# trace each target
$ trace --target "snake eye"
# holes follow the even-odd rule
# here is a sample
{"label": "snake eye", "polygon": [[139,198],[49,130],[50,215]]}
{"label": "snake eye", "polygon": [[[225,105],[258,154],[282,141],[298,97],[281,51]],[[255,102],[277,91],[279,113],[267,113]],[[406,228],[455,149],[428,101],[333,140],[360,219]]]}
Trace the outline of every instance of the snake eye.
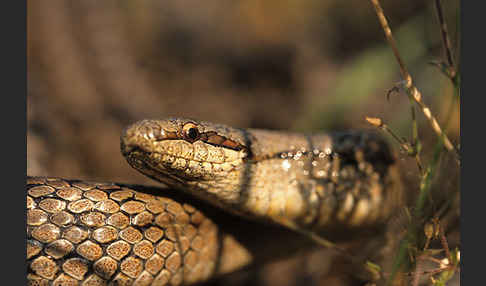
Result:
{"label": "snake eye", "polygon": [[186,123],[183,127],[183,135],[186,140],[192,143],[193,142],[199,139],[200,135],[199,131],[194,123]]}

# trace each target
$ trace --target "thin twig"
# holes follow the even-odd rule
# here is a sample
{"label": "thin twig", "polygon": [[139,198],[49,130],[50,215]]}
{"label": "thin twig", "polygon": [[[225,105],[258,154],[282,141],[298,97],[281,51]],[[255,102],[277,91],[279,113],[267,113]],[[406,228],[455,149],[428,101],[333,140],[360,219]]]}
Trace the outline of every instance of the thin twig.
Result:
{"label": "thin twig", "polygon": [[[410,96],[409,98],[408,96],[410,103],[410,107],[412,123],[412,133],[410,145],[411,149],[412,150],[408,151],[409,155],[415,157],[419,170],[420,174],[423,175],[423,170],[421,162],[420,153],[421,145],[418,134],[418,126],[416,118],[415,105],[414,107],[413,101]],[[398,84],[388,91],[387,96],[386,96],[388,101],[389,100],[390,94],[394,92],[395,92],[399,93],[402,88],[401,88],[399,84]]]}
{"label": "thin twig", "polygon": [[427,260],[435,263],[439,265],[439,266],[443,264],[443,262],[439,259],[429,256],[424,256],[419,259],[426,260]]}
{"label": "thin twig", "polygon": [[393,282],[396,275],[400,269],[404,262],[408,251],[409,239],[406,238],[401,241],[399,247],[398,251],[393,263],[392,270],[387,280],[386,285],[392,285]]}
{"label": "thin twig", "polygon": [[447,240],[445,234],[444,229],[440,223],[440,221],[437,222],[439,229],[440,240],[442,245],[442,246],[445,251],[446,256],[448,259],[450,264],[451,262],[452,264],[452,256],[450,252]]}
{"label": "thin twig", "polygon": [[386,132],[390,134],[400,145],[403,151],[407,152],[407,153],[412,151],[411,148],[408,143],[398,136],[385,124],[381,118],[367,117],[365,117],[365,120],[369,123],[374,126],[382,129]]}
{"label": "thin twig", "polygon": [[415,271],[413,275],[413,279],[411,285],[414,286],[418,286],[422,271],[423,267],[423,260],[420,258],[422,257],[418,257],[415,267]]}
{"label": "thin twig", "polygon": [[377,267],[372,267],[372,272],[369,266],[371,265],[376,266],[378,265],[370,261],[365,261],[350,253],[346,250],[338,246],[334,243],[315,233],[304,229],[298,228],[291,226],[291,228],[307,237],[319,245],[323,247],[334,251],[339,254],[349,262],[350,262],[353,267],[348,270],[353,271],[352,275],[361,279],[374,281],[378,280],[382,276],[381,269],[375,268]]}
{"label": "thin twig", "polygon": [[379,4],[378,0],[370,0],[374,7],[377,15],[386,37],[390,45],[399,65],[402,76],[403,79],[410,83],[406,85],[411,85],[411,81],[411,77],[407,70],[398,50],[395,40],[393,37],[392,33],[380,4]]}
{"label": "thin twig", "polygon": [[446,52],[446,56],[448,63],[449,69],[451,69],[451,78],[454,78],[456,74],[455,71],[450,41],[449,39],[447,27],[443,14],[443,8],[442,10],[441,0],[435,0],[435,5],[439,22],[440,25],[442,38],[444,46]]}
{"label": "thin twig", "polygon": [[365,117],[366,121],[372,125],[376,127],[381,129],[392,136],[399,144],[402,150],[408,154],[410,156],[414,157],[417,163],[418,168],[421,174],[422,174],[423,170],[421,160],[415,147],[398,136],[384,123],[382,119],[379,118]]}
{"label": "thin twig", "polygon": [[449,65],[443,61],[442,60],[440,61],[432,61],[428,63],[435,66],[443,73],[443,74],[454,82],[455,79],[457,78],[455,69],[453,68],[451,69]]}
{"label": "thin twig", "polygon": [[421,94],[415,86],[411,86],[410,90],[410,94],[415,101],[420,107],[423,113],[428,120],[436,134],[442,138],[444,146],[447,150],[453,153],[458,164],[460,165],[460,157],[459,152],[455,146],[451,142],[447,136],[442,130],[437,120],[432,114],[430,109],[423,103]]}
{"label": "thin twig", "polygon": [[412,102],[412,100],[410,100],[411,115],[412,121],[412,141],[411,143],[414,150],[414,156],[419,168],[420,174],[423,175],[423,170],[420,155],[420,146],[421,144],[419,140],[418,133],[418,124],[416,118],[415,108]]}
{"label": "thin twig", "polygon": [[438,122],[429,109],[422,100],[422,95],[418,89],[414,85],[411,76],[406,68],[398,50],[396,43],[381,6],[377,0],[370,0],[374,7],[379,20],[388,41],[399,65],[402,77],[405,81],[405,88],[409,97],[411,97],[421,109],[426,118],[427,118],[433,129],[442,140],[446,149],[455,155],[456,161],[460,166],[460,159],[459,152],[442,130]]}
{"label": "thin twig", "polygon": [[[446,270],[449,270],[453,267],[449,266],[447,266],[443,268],[439,268],[431,270],[421,272],[420,274],[425,275],[434,275],[438,273],[442,272]],[[411,276],[415,274],[415,272],[404,272],[406,273],[402,273],[407,276]]]}

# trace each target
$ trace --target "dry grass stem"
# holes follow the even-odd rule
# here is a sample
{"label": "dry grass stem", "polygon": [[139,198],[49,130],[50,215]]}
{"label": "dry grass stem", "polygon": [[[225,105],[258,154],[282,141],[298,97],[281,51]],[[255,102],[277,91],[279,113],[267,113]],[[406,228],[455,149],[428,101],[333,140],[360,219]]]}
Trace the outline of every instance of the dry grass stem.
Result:
{"label": "dry grass stem", "polygon": [[396,135],[383,121],[381,118],[367,117],[365,117],[366,121],[372,125],[383,130],[388,133],[399,143],[402,150],[408,153],[413,152],[413,151],[408,143],[401,138]]}
{"label": "dry grass stem", "polygon": [[441,3],[441,0],[435,0],[435,5],[439,22],[441,30],[441,34],[446,53],[446,56],[449,68],[451,78],[453,79],[455,77],[456,73],[454,68],[454,64],[453,59],[451,46],[448,34],[447,26],[444,18],[443,11]]}
{"label": "dry grass stem", "polygon": [[307,237],[312,240],[319,245],[323,247],[334,251],[341,256],[346,259],[350,263],[349,274],[354,277],[362,279],[368,281],[377,281],[382,278],[381,268],[377,264],[370,261],[365,261],[352,254],[346,250],[341,248],[334,243],[319,235],[313,232],[298,228],[291,227],[291,228]]}
{"label": "dry grass stem", "polygon": [[439,229],[440,239],[442,246],[445,251],[446,256],[449,260],[450,264],[453,261],[452,256],[450,252],[449,247],[445,234],[444,229],[438,220],[438,225]]}
{"label": "dry grass stem", "polygon": [[424,257],[420,257],[420,259],[425,260],[427,260],[435,263],[439,265],[441,265],[443,262],[439,259],[429,256],[422,256]]}
{"label": "dry grass stem", "polygon": [[411,75],[408,72],[398,50],[396,43],[381,6],[377,0],[370,0],[375,10],[386,37],[392,49],[400,68],[400,70],[402,77],[405,81],[405,89],[407,93],[416,103],[420,108],[432,127],[435,133],[442,139],[444,147],[449,151],[454,154],[456,161],[460,166],[460,158],[458,150],[451,142],[447,136],[442,130],[438,122],[431,112],[430,108],[428,108],[422,100],[422,95],[418,89],[414,86]]}
{"label": "dry grass stem", "polygon": [[408,142],[401,138],[397,135],[384,123],[382,119],[378,118],[370,117],[365,117],[365,120],[372,125],[376,127],[381,129],[392,136],[399,144],[399,145],[403,151],[407,153],[407,155],[408,155],[415,158],[420,173],[423,173],[423,169],[422,165],[421,160],[415,147]]}
{"label": "dry grass stem", "polygon": [[384,31],[386,37],[392,49],[395,56],[400,67],[400,70],[402,74],[402,78],[406,80],[410,80],[410,85],[411,83],[411,78],[406,68],[398,50],[395,40],[393,37],[392,33],[380,4],[379,4],[378,0],[370,0],[372,3],[374,7],[381,25]]}
{"label": "dry grass stem", "polygon": [[422,274],[423,270],[423,260],[419,257],[415,266],[415,271],[413,275],[413,279],[411,285],[416,286],[420,285],[419,284],[420,278]]}
{"label": "dry grass stem", "polygon": [[[433,270],[429,270],[420,272],[417,274],[424,275],[434,275],[449,269],[452,267],[447,266],[449,267],[435,269]],[[406,276],[413,276],[418,272],[414,271],[412,272],[410,272],[402,273]]]}
{"label": "dry grass stem", "polygon": [[450,66],[446,63],[443,61],[431,61],[430,64],[436,66],[442,73],[453,81],[454,81],[457,74],[456,73],[455,68]]}
{"label": "dry grass stem", "polygon": [[[428,276],[434,285],[443,285],[455,275],[459,256],[458,251],[450,251],[444,228],[436,215],[431,222],[424,224],[425,243],[423,251],[419,251],[421,241],[419,235],[419,227],[425,219],[423,211],[428,198],[430,203],[434,204],[430,190],[440,159],[444,149],[451,153],[459,166],[461,162],[458,147],[452,144],[427,105],[423,101],[422,95],[415,85],[402,59],[386,18],[378,0],[370,0],[374,8],[385,35],[398,63],[403,80],[394,86],[387,94],[387,100],[393,92],[405,91],[410,101],[412,121],[412,137],[409,141],[396,135],[380,118],[365,117],[371,125],[381,129],[392,136],[399,144],[401,149],[416,159],[420,172],[420,187],[413,215],[407,231],[407,237],[401,242],[395,259],[393,268],[388,278],[388,285],[393,284],[395,274],[400,273],[400,268],[405,262],[407,253],[409,257],[409,266],[414,268],[414,272],[401,272],[402,275],[409,276],[411,285],[419,285],[422,275]],[[415,112],[416,104],[427,119],[432,129],[438,135],[438,141],[432,158],[426,169],[422,168],[420,157],[420,144]],[[459,92],[460,74],[455,70],[453,56],[440,0],[434,0],[441,29],[441,34],[446,54],[446,60],[435,63],[446,76],[451,79],[455,87],[456,94],[459,99]],[[441,251],[428,249],[430,241],[438,238],[442,246]],[[430,261],[438,264],[437,268],[430,271],[424,271],[424,261]],[[442,251],[441,260],[435,255]],[[449,116],[444,125],[448,127]],[[448,113],[450,117],[452,108]]]}

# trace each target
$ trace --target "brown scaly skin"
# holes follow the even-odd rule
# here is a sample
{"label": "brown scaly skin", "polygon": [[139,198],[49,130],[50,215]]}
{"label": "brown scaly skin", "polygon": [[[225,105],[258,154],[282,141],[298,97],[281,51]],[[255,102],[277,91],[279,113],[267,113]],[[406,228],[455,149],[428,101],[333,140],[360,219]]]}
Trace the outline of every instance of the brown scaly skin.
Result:
{"label": "brown scaly skin", "polygon": [[143,120],[128,127],[121,136],[121,149],[128,162],[137,170],[154,179],[189,193],[234,214],[243,215],[261,221],[269,221],[297,230],[315,233],[327,233],[331,230],[349,230],[376,226],[386,221],[401,200],[401,186],[392,154],[384,140],[372,132],[351,132],[306,134],[252,129],[239,129],[197,120],[175,118],[162,120]]}
{"label": "brown scaly skin", "polygon": [[262,262],[292,253],[303,246],[311,246],[308,240],[285,229],[246,221],[226,214],[169,188],[137,186],[114,183],[102,183],[41,177],[27,177],[27,277],[29,285],[108,285],[184,285],[204,281],[222,274],[234,271],[254,262]]}

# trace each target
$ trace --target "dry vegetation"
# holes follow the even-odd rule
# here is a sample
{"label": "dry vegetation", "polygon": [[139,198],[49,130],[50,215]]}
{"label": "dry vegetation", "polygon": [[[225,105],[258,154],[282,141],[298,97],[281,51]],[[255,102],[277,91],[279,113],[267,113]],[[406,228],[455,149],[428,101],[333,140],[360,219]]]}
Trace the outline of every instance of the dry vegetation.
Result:
{"label": "dry vegetation", "polygon": [[[441,169],[440,163],[441,157],[449,155],[455,159],[456,167],[460,167],[461,162],[459,146],[452,143],[440,125],[428,106],[424,103],[422,94],[414,84],[413,79],[402,59],[386,17],[378,0],[370,0],[373,5],[388,42],[393,51],[399,66],[403,81],[390,90],[403,91],[410,98],[411,112],[411,124],[412,136],[409,140],[399,137],[378,118],[366,118],[369,123],[389,133],[398,143],[402,150],[409,156],[415,159],[417,164],[419,184],[415,205],[403,207],[408,215],[407,229],[405,234],[400,239],[400,244],[393,263],[392,271],[386,274],[387,284],[404,284],[419,285],[425,276],[432,285],[445,285],[460,270],[460,251],[458,246],[450,248],[446,234],[444,223],[451,206],[458,207],[459,189],[448,190],[444,192],[450,195],[440,202],[435,201],[431,192],[434,176],[439,172],[448,172]],[[460,97],[460,72],[455,63],[441,0],[435,0],[435,7],[440,28],[445,55],[445,59],[435,62],[439,70],[449,79],[454,89],[452,96],[452,102],[457,102]],[[433,156],[424,164],[421,158],[421,146],[416,119],[415,104],[428,121],[432,130],[437,136]],[[440,241],[440,248],[430,248],[431,242],[435,240]],[[452,110],[446,116],[445,125],[447,130]],[[431,262],[435,265],[424,270],[425,261]]]}

